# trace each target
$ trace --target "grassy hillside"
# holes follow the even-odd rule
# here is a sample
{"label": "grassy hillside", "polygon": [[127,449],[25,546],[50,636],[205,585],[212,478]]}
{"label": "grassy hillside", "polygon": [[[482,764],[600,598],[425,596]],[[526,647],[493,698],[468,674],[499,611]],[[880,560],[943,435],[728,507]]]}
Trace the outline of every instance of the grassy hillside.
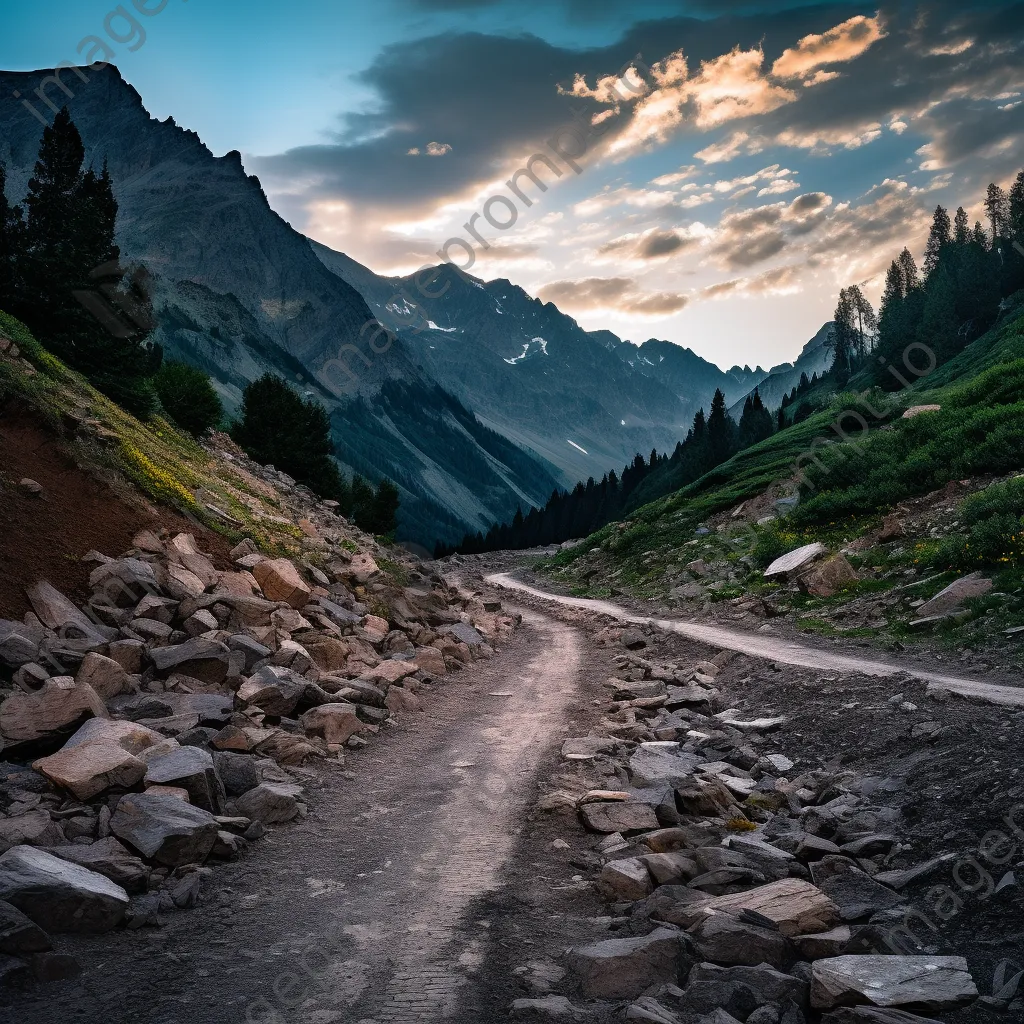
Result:
{"label": "grassy hillside", "polygon": [[[0,412],[16,406],[49,427],[77,464],[93,469],[117,485],[137,490],[156,504],[170,508],[222,534],[234,542],[247,535],[269,553],[296,556],[302,551],[302,532],[281,514],[279,494],[243,470],[215,457],[192,438],[160,417],[143,423],[98,392],[82,377],[40,346],[21,322],[0,311],[0,339],[11,339],[20,351],[20,358],[11,358],[10,350],[0,354]],[[0,472],[0,494],[5,483]]]}
{"label": "grassy hillside", "polygon": [[[703,553],[709,524],[720,554],[753,578],[759,564],[812,538],[837,546],[868,532],[896,502],[933,491],[950,481],[1009,472],[1024,467],[1024,311],[1019,308],[953,360],[901,392],[829,395],[825,384],[808,398],[826,406],[809,418],[740,453],[687,487],[641,508],[625,522],[609,525],[578,546],[549,559],[541,568],[582,589],[606,593],[618,587],[642,597],[664,596],[680,576],[681,567]],[[1016,561],[1016,534],[1024,508],[1018,488],[992,492],[980,567],[1002,569]],[[963,566],[977,523],[965,519],[958,531],[940,543],[923,543],[917,562],[931,561],[936,570]],[[752,506],[736,518],[736,526],[708,521],[748,501]],[[942,411],[903,420],[905,409],[920,404],[941,404]],[[746,586],[722,586],[717,596],[735,596]],[[794,511],[787,507],[798,494],[800,502]],[[785,518],[757,523],[781,512]]]}

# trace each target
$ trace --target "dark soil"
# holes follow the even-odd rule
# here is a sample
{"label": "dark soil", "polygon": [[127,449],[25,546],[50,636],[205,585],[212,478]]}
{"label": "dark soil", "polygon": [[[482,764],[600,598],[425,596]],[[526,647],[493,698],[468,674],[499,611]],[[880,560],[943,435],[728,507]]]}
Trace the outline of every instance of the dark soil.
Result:
{"label": "dark soil", "polygon": [[[92,549],[115,555],[130,548],[133,536],[142,529],[192,533],[204,550],[211,554],[218,568],[230,568],[229,543],[221,536],[175,512],[153,507],[125,488],[117,489],[97,472],[80,468],[61,439],[32,415],[13,405],[0,410],[0,618],[20,619],[29,608],[24,588],[44,579],[76,601],[84,601],[89,597],[88,577],[95,564],[81,562],[82,556]],[[30,495],[17,486],[24,477],[36,481],[44,488],[40,496]]]}

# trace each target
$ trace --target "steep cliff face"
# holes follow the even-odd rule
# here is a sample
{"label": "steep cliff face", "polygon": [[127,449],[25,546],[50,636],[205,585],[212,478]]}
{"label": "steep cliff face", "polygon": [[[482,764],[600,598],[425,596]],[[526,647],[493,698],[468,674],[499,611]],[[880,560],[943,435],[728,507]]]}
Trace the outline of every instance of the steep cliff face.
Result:
{"label": "steep cliff face", "polygon": [[[203,367],[214,378],[230,409],[237,408],[244,385],[270,369],[324,402],[331,413],[342,462],[372,476],[391,475],[402,483],[402,533],[423,542],[480,528],[512,514],[517,504],[543,501],[556,483],[548,467],[528,452],[505,452],[516,466],[505,465],[454,416],[437,411],[430,439],[406,434],[377,400],[384,382],[400,386],[406,401],[431,409],[447,408],[447,399],[438,399],[436,384],[418,365],[403,342],[371,348],[372,331],[361,331],[375,317],[358,291],[318,260],[307,240],[270,209],[257,178],[245,174],[238,152],[216,158],[194,132],[149,116],[138,93],[112,67],[101,71],[83,70],[85,83],[70,69],[60,74],[72,97],[51,86],[47,94],[67,105],[85,143],[87,160],[97,166],[107,160],[120,208],[116,234],[125,259],[144,264],[150,272],[158,325],[156,337],[169,355]],[[43,126],[13,94],[29,95],[50,72],[0,73],[0,159],[8,166],[8,198],[21,201],[35,162]],[[451,460],[475,470],[485,485],[479,490],[454,477],[446,466]],[[358,408],[359,430],[350,429]]]}

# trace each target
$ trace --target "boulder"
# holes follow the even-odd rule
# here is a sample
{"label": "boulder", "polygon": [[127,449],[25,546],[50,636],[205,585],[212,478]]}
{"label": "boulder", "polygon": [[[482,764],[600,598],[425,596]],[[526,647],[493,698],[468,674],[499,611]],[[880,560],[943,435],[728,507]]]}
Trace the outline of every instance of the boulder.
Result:
{"label": "boulder", "polygon": [[657,885],[684,884],[694,878],[702,872],[692,853],[686,853],[678,851],[671,851],[644,855],[642,858]]}
{"label": "boulder", "polygon": [[145,773],[146,786],[164,785],[182,788],[186,791],[192,804],[215,814],[221,811],[221,784],[216,772],[212,755],[206,750],[196,746],[183,746],[148,761]]}
{"label": "boulder", "polygon": [[99,591],[104,600],[111,605],[122,608],[132,608],[147,595],[159,594],[160,582],[157,577],[153,564],[137,558],[130,557],[111,560],[98,566],[90,575],[89,584],[94,592]]}
{"label": "boulder", "polygon": [[812,969],[811,996],[812,1007],[820,1010],[831,1009],[836,1006],[866,1004],[882,1007],[906,1007],[930,1012],[950,1010],[973,1001],[979,994],[963,957],[953,956],[848,955],[816,961]]}
{"label": "boulder", "polygon": [[428,647],[417,648],[413,661],[418,670],[437,676],[447,674],[448,670],[441,652],[434,648]]}
{"label": "boulder", "polygon": [[119,720],[95,718],[84,722],[63,746],[64,750],[96,742],[114,743],[126,751],[137,756],[146,750],[166,742],[164,736],[154,730],[136,722]]}
{"label": "boulder", "polygon": [[87,684],[105,701],[122,694],[131,692],[137,685],[121,665],[113,659],[91,651],[84,658],[75,679],[78,684]]}
{"label": "boulder", "polygon": [[307,735],[320,736],[329,744],[344,744],[351,736],[364,731],[365,727],[358,717],[354,705],[346,703],[328,703],[313,708],[302,714],[301,721],[303,728]]}
{"label": "boulder", "polygon": [[845,952],[851,942],[852,934],[849,925],[840,925],[826,932],[809,934],[795,937],[793,940],[803,960],[809,961],[838,956]]}
{"label": "boulder", "polygon": [[843,868],[818,883],[821,889],[838,907],[843,921],[855,921],[868,917],[874,913],[892,908],[905,901],[901,896],[886,886],[881,884],[854,865],[839,861]]}
{"label": "boulder", "polygon": [[0,706],[0,735],[5,747],[52,737],[69,731],[83,718],[97,717],[104,718],[109,717],[106,707],[97,693],[88,684],[78,684],[72,677],[62,676],[49,679],[39,690],[31,693],[13,693]]}
{"label": "boulder", "polygon": [[798,1006],[806,1005],[808,986],[806,982],[765,965],[721,967],[706,962],[693,967],[689,975],[683,999],[688,1010],[694,1013],[712,1013],[720,1008],[744,1021],[759,1007],[769,1005],[781,1006],[792,1003]]}
{"label": "boulder", "polygon": [[0,900],[0,953],[23,956],[27,954],[49,951],[52,947],[49,936],[34,922],[12,904]]}
{"label": "boulder", "polygon": [[240,813],[264,824],[271,824],[289,821],[299,813],[299,800],[303,794],[302,787],[294,784],[263,782],[237,799],[236,805]]}
{"label": "boulder", "polygon": [[993,584],[991,579],[984,578],[979,571],[959,579],[950,584],[914,611],[917,619],[943,616],[959,610],[968,599],[982,596],[992,590]]}
{"label": "boulder", "polygon": [[71,601],[47,582],[41,581],[25,591],[36,615],[46,628],[58,631],[64,637],[74,636],[83,638],[96,643],[101,643],[117,636],[117,630],[95,623]]}
{"label": "boulder", "polygon": [[104,876],[123,888],[129,893],[138,893],[146,891],[150,872],[141,859],[134,855],[113,836],[108,836],[88,845],[72,844],[49,848],[47,852]]}
{"label": "boulder", "polygon": [[607,862],[602,869],[597,884],[600,891],[612,901],[632,902],[643,899],[653,891],[654,887],[650,874],[644,861],[639,858],[628,858]]}
{"label": "boulder", "polygon": [[840,923],[839,908],[815,885],[798,878],[786,878],[738,893],[714,897],[700,909],[700,916],[723,912],[738,914],[744,911],[752,911],[775,923],[784,936],[791,937],[825,931]]}
{"label": "boulder", "polygon": [[631,999],[640,995],[651,986],[659,984],[676,984],[681,967],[682,939],[680,932],[661,927],[644,937],[611,939],[569,950],[568,957],[570,965],[578,978],[583,996],[588,999]]}
{"label": "boulder", "polygon": [[239,703],[244,707],[256,707],[268,714],[279,717],[287,716],[293,711],[304,691],[307,682],[305,678],[284,667],[267,665],[260,669],[240,686],[236,694]]}
{"label": "boulder", "polygon": [[33,767],[59,786],[68,790],[80,800],[87,800],[111,787],[130,788],[141,780],[147,769],[144,762],[114,742],[95,741],[63,748],[54,754],[34,762]]}
{"label": "boulder", "polygon": [[39,655],[39,637],[33,635],[35,631],[28,629],[24,624],[7,620],[0,620],[0,664],[12,669],[17,669],[35,662]]}
{"label": "boulder", "polygon": [[659,828],[659,822],[654,809],[650,804],[628,801],[626,802],[595,802],[582,805],[579,810],[580,817],[584,825],[589,831],[609,834],[618,832],[624,834],[655,830]]}
{"label": "boulder", "polygon": [[0,856],[0,898],[20,910],[42,929],[49,932],[103,932],[115,927],[123,918],[130,899],[123,888],[98,873],[54,856],[46,851],[26,846],[18,846]]}
{"label": "boulder", "polygon": [[296,609],[302,608],[309,602],[312,592],[311,588],[304,582],[292,562],[284,558],[264,560],[252,567],[252,572],[267,599],[271,601],[286,603]]}
{"label": "boulder", "polygon": [[827,550],[823,544],[816,542],[811,544],[800,547],[773,561],[764,572],[764,577],[769,578],[788,575],[797,571],[823,555]]}
{"label": "boulder", "polygon": [[628,768],[631,780],[636,787],[644,787],[667,784],[672,785],[678,784],[692,775],[695,768],[703,759],[696,755],[679,753],[679,744],[672,742],[650,742],[641,744],[629,759]]}
{"label": "boulder", "polygon": [[821,598],[830,598],[859,580],[858,573],[843,555],[837,554],[813,567],[798,579],[799,587],[810,595]]}
{"label": "boulder", "polygon": [[239,796],[258,785],[260,780],[256,768],[255,758],[247,754],[226,750],[218,750],[212,755],[217,772],[228,795]]}
{"label": "boulder", "polygon": [[204,861],[215,843],[219,826],[216,817],[206,810],[186,804],[170,796],[143,793],[125,795],[118,803],[110,822],[110,828],[114,834],[146,857],[169,867]]}
{"label": "boulder", "polygon": [[376,684],[395,684],[418,671],[418,667],[414,661],[410,661],[395,659],[388,659],[362,673],[361,678]]}
{"label": "boulder", "polygon": [[370,578],[379,572],[379,567],[371,555],[367,553],[355,553],[352,558],[347,568],[347,575],[357,583],[362,584],[368,582]]}
{"label": "boulder", "polygon": [[0,818],[0,853],[22,844],[44,846],[54,843],[62,843],[66,841],[59,825],[52,821],[47,810],[38,808]]}
{"label": "boulder", "polygon": [[794,949],[790,941],[776,927],[766,927],[767,922],[757,923],[730,914],[718,913],[702,920],[690,931],[695,948],[702,959],[718,964],[755,966],[764,963],[780,970],[796,959]]}
{"label": "boulder", "polygon": [[440,630],[442,635],[449,635],[458,641],[466,644],[471,647],[482,645],[485,642],[478,630],[468,623],[460,622],[444,628]]}

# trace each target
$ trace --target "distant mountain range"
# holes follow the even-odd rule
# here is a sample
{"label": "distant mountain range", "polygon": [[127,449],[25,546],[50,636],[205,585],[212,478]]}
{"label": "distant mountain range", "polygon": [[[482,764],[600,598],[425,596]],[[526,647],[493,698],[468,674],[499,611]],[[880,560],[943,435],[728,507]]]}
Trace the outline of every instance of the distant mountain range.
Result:
{"label": "distant mountain range", "polygon": [[795,362],[781,364],[773,368],[732,404],[729,410],[731,416],[738,422],[745,399],[756,388],[765,406],[770,410],[777,410],[781,404],[783,397],[788,394],[798,385],[803,374],[810,378],[815,374],[821,375],[831,367],[834,356],[828,345],[833,323],[829,321],[807,342]]}
{"label": "distant mountain range", "polygon": [[[270,208],[257,178],[245,174],[238,152],[215,158],[195,133],[149,116],[138,93],[111,66],[101,71],[83,68],[88,84],[66,69],[61,76],[74,94],[66,102],[95,166],[107,159],[120,208],[116,234],[125,260],[143,263],[150,272],[158,325],[156,337],[170,357],[196,364],[212,376],[230,412],[237,409],[246,383],[271,370],[327,406],[342,466],[375,479],[389,475],[401,489],[400,536],[433,545],[510,518],[517,506],[543,505],[552,490],[624,465],[638,452],[671,450],[717,387],[739,401],[766,373],[746,367],[724,371],[681,346],[653,339],[637,347],[606,331],[588,332],[550,303],[541,302],[506,280],[483,282],[443,265],[425,297],[408,279],[384,277],[296,232]],[[8,166],[8,199],[21,202],[35,163],[42,126],[13,95],[30,93],[51,70],[26,73],[0,72],[0,160]],[[395,333],[394,344],[373,344],[375,319]]]}

